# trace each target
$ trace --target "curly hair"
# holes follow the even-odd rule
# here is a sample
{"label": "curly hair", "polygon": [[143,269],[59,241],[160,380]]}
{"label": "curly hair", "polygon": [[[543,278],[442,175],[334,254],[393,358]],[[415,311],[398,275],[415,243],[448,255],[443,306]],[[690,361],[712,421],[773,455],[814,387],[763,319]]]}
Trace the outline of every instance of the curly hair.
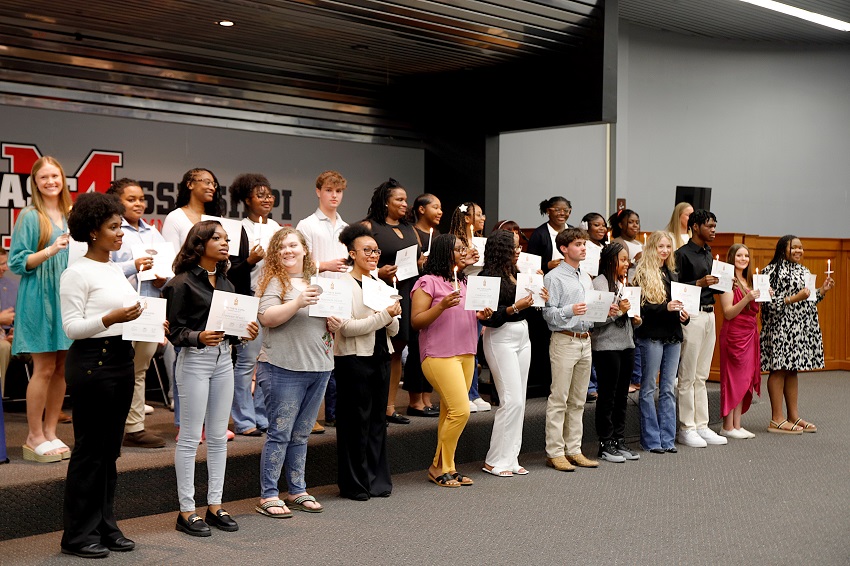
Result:
{"label": "curly hair", "polygon": [[204,203],[205,214],[213,216],[222,216],[224,208],[222,189],[215,174],[210,170],[203,168],[193,168],[186,172],[178,185],[178,192],[175,204],[177,208],[187,205],[190,201],[191,190],[189,184],[197,173],[206,172],[212,176],[216,186],[216,190],[213,198],[210,202]]}
{"label": "curly hair", "polygon": [[63,215],[67,219],[72,206],[72,202],[65,172],[58,160],[50,156],[43,156],[35,162],[31,170],[29,185],[32,207],[38,213],[39,225],[39,237],[36,252],[46,247],[51,237],[53,230],[52,222],[48,216],[44,199],[37,187],[36,177],[38,172],[46,165],[52,165],[59,169],[62,181],[62,188],[59,197],[59,208]]}
{"label": "curly hair", "polygon": [[599,271],[599,275],[605,276],[608,284],[608,291],[617,293],[617,286],[616,282],[620,279],[618,274],[619,268],[619,253],[625,249],[619,242],[614,242],[605,246],[600,252]]}
{"label": "curly hair", "polygon": [[319,175],[316,180],[316,188],[320,189],[327,183],[334,187],[338,187],[344,190],[347,186],[347,181],[339,172],[332,170],[328,170]]}
{"label": "curly hair", "polygon": [[[433,275],[441,277],[447,281],[453,280],[456,263],[454,260],[454,248],[459,238],[452,234],[441,234],[434,238],[430,249],[430,253],[423,267],[423,275]],[[457,275],[459,281],[466,281],[466,275],[460,270]]]}
{"label": "curly hair", "polygon": [[717,221],[715,214],[710,211],[703,209],[697,209],[689,216],[687,225],[689,229],[693,231],[693,227],[696,225],[704,225],[711,220]]}
{"label": "curly hair", "polygon": [[[650,235],[641,257],[637,262],[634,280],[634,284],[641,287],[641,304],[660,304],[667,300],[666,289],[659,268],[660,259],[657,253],[657,246],[662,239],[668,240],[672,247],[673,237],[668,231],[656,231]],[[672,274],[676,272],[675,255],[672,250],[664,264]]]}
{"label": "curly hair", "polygon": [[471,244],[470,235],[476,207],[480,210],[482,208],[472,201],[467,201],[457,206],[454,210],[451,217],[449,232],[461,240],[465,246],[469,247]]}
{"label": "curly hair", "polygon": [[541,215],[548,215],[548,209],[552,207],[561,202],[565,203],[568,208],[572,208],[571,202],[564,197],[560,196],[555,196],[548,199],[544,200],[539,203],[539,209]]}
{"label": "curly hair", "polygon": [[[355,250],[355,241],[361,237],[373,237],[371,230],[368,227],[361,223],[356,223],[346,226],[340,233],[338,237],[339,241],[345,246],[349,252]],[[353,265],[354,261],[349,255],[346,259],[346,263],[349,265]]]}
{"label": "curly hair", "polygon": [[91,233],[98,231],[104,223],[116,215],[120,218],[124,212],[124,207],[117,196],[94,192],[79,195],[68,217],[68,226],[71,237],[80,242],[92,243]]}
{"label": "curly hair", "polygon": [[261,187],[265,187],[271,190],[271,186],[268,180],[264,175],[255,173],[245,173],[237,176],[228,188],[231,204],[231,208],[235,210],[248,199],[257,188]]}
{"label": "curly hair", "polygon": [[504,278],[515,278],[517,270],[513,260],[515,252],[514,239],[515,235],[513,231],[499,230],[492,233],[487,239],[484,255],[484,266],[482,270],[482,275],[493,276]]}
{"label": "curly hair", "polygon": [[133,186],[140,186],[138,181],[128,178],[122,178],[117,180],[112,181],[108,189],[105,194],[114,195],[120,198],[123,194],[124,190],[128,187]]}
{"label": "curly hair", "polygon": [[[393,178],[389,179],[374,189],[365,220],[383,225],[385,225],[388,214],[388,206],[387,204],[394,189],[400,189],[404,190],[403,186]],[[402,218],[399,223],[407,225],[407,220]]]}
{"label": "curly hair", "polygon": [[280,281],[283,288],[281,296],[287,292],[291,287],[290,277],[283,264],[281,254],[284,240],[290,235],[295,234],[305,251],[302,266],[303,279],[308,282],[312,276],[317,274],[317,267],[313,260],[305,238],[302,234],[291,226],[287,226],[276,232],[270,240],[265,258],[265,266],[257,288],[256,296],[262,296],[272,279],[276,278]]}
{"label": "curly hair", "polygon": [[608,223],[612,232],[612,239],[621,237],[623,231],[622,222],[627,221],[632,215],[636,216],[639,221],[640,216],[634,211],[630,209],[621,209],[610,216]]}
{"label": "curly hair", "polygon": [[[173,263],[173,270],[176,275],[187,271],[198,265],[205,252],[206,245],[214,235],[217,227],[222,227],[218,221],[207,220],[196,223],[190,230],[186,238]],[[223,260],[216,263],[216,271],[218,275],[225,275],[229,266],[229,260]]]}

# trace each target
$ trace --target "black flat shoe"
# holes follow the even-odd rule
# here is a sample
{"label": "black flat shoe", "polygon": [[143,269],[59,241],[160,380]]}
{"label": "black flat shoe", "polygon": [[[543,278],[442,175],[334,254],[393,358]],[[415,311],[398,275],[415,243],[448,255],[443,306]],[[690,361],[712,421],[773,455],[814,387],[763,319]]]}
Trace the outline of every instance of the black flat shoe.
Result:
{"label": "black flat shoe", "polygon": [[665,450],[661,448],[654,448],[649,450],[651,453],[658,454],[664,454],[665,452]]}
{"label": "black flat shoe", "polygon": [[358,493],[352,494],[344,493],[340,493],[341,497],[357,501],[367,501],[370,499],[370,495],[366,493]]}
{"label": "black flat shoe", "polygon": [[191,514],[188,519],[184,519],[182,515],[178,513],[176,524],[176,530],[183,532],[191,536],[202,537],[207,537],[211,536],[211,531],[209,526],[195,513]]}
{"label": "black flat shoe", "polygon": [[205,516],[205,521],[209,526],[213,526],[223,531],[230,532],[238,531],[238,525],[235,520],[231,517],[229,513],[222,509],[220,509],[214,513],[208,509]]}
{"label": "black flat shoe", "polygon": [[678,451],[676,447],[670,447],[663,450],[667,453],[677,453]]}
{"label": "black flat shoe", "polygon": [[120,536],[114,539],[110,540],[103,539],[102,544],[111,551],[120,552],[126,552],[134,550],[135,546],[135,542],[123,536]]}
{"label": "black flat shoe", "polygon": [[409,424],[411,420],[403,416],[396,412],[392,413],[394,414],[386,416],[387,422],[397,424]]}
{"label": "black flat shoe", "polygon": [[422,409],[418,409],[410,407],[408,407],[405,413],[409,416],[428,417],[439,417],[439,411],[436,411],[429,407],[426,407]]}
{"label": "black flat shoe", "polygon": [[94,544],[85,545],[80,547],[74,548],[63,546],[61,548],[61,553],[77,556],[83,558],[106,558],[110,553],[110,549],[99,543],[92,543]]}

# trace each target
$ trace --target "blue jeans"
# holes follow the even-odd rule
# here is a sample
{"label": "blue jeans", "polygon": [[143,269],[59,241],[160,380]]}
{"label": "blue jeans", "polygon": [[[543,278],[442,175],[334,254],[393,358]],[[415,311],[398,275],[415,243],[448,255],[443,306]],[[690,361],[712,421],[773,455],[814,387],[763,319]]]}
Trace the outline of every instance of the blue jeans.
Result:
{"label": "blue jeans", "polygon": [[588,387],[588,394],[594,393],[598,393],[598,381],[595,366],[591,362],[591,372],[590,379]]}
{"label": "blue jeans", "polygon": [[278,484],[284,465],[289,494],[306,493],[305,470],[308,439],[317,416],[331,372],[303,372],[287,370],[266,362],[259,362],[257,371],[259,380],[264,390],[269,419],[267,435],[261,457],[261,499],[279,496]]}
{"label": "blue jeans", "polygon": [[636,347],[634,350],[634,365],[631,377],[630,384],[641,385],[642,366],[640,348]]}
{"label": "blue jeans", "polygon": [[[674,387],[678,366],[681,347],[680,343],[665,344],[656,340],[640,338],[636,341],[641,352],[642,376],[639,398],[641,430],[640,441],[644,450],[648,450],[661,448],[665,449],[674,447],[676,427],[676,405]],[[660,373],[657,411],[654,397],[656,389],[656,376]]]}
{"label": "blue jeans", "polygon": [[325,393],[325,422],[336,422],[336,411],[337,389],[334,371],[331,371]]}
{"label": "blue jeans", "polygon": [[181,427],[175,452],[175,463],[180,512],[195,511],[194,487],[195,460],[198,446],[204,427],[206,431],[208,482],[207,504],[212,505],[221,504],[226,465],[227,451],[226,433],[233,396],[233,368],[231,360],[229,343],[224,342],[217,347],[183,347],[178,354],[175,375],[180,401],[180,417]]}
{"label": "blue jeans", "polygon": [[264,396],[260,387],[256,387],[252,396],[251,388],[258,356],[263,343],[260,338],[235,346],[237,353],[236,363],[234,369],[234,395],[232,404],[231,415],[234,422],[234,432],[241,433],[255,428],[266,429],[269,421],[266,417]]}

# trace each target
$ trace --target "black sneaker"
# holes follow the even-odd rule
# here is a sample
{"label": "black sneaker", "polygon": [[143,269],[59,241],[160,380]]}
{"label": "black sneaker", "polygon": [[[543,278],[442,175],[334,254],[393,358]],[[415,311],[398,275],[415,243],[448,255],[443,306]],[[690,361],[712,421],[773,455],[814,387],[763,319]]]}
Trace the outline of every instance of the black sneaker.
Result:
{"label": "black sneaker", "polygon": [[620,438],[616,442],[615,446],[618,452],[627,460],[640,460],[640,455],[627,447],[624,442],[624,439]]}
{"label": "black sneaker", "polygon": [[616,445],[613,441],[608,441],[600,443],[599,458],[610,462],[619,463],[625,462],[626,458],[617,450]]}

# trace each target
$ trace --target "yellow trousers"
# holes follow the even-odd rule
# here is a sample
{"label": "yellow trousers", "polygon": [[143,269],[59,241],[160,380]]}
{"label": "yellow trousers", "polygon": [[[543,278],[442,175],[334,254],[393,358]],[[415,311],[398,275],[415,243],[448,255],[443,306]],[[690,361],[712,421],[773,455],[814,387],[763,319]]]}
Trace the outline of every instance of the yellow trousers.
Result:
{"label": "yellow trousers", "polygon": [[458,442],[470,415],[468,394],[472,381],[474,366],[474,355],[467,354],[445,358],[435,358],[427,357],[422,363],[422,370],[427,379],[440,396],[440,413],[438,427],[438,441],[433,466],[441,470],[441,474],[456,472],[454,458]]}

